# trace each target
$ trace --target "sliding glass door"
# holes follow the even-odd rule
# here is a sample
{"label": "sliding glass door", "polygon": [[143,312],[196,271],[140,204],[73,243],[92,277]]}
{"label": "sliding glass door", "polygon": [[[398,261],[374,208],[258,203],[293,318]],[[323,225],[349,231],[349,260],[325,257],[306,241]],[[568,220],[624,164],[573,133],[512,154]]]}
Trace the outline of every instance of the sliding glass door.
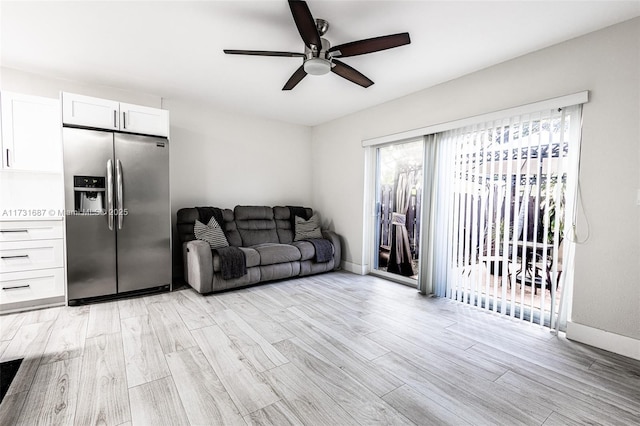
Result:
{"label": "sliding glass door", "polygon": [[488,121],[440,130],[409,140],[368,145],[369,183],[369,203],[372,209],[367,222],[371,272],[418,288],[421,293],[446,297],[498,313],[552,327],[563,321],[570,306],[573,255],[576,241],[575,226],[581,122],[581,104],[561,108],[555,107],[502,118],[493,114]]}
{"label": "sliding glass door", "polygon": [[406,284],[416,286],[420,259],[420,243],[423,173],[424,142],[421,138],[416,140],[394,143],[376,148],[375,207],[373,262],[373,272]]}

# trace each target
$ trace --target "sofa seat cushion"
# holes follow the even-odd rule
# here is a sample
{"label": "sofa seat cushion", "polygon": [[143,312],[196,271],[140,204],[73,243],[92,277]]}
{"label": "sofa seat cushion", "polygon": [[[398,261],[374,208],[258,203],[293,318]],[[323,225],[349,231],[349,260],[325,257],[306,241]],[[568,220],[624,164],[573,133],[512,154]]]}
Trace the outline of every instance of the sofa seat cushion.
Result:
{"label": "sofa seat cushion", "polygon": [[295,241],[290,245],[297,247],[301,254],[301,261],[309,260],[313,259],[315,255],[315,247],[311,242],[307,241]]}
{"label": "sofa seat cushion", "polygon": [[299,249],[293,245],[273,243],[265,243],[253,246],[251,248],[256,250],[260,256],[260,266],[289,262],[298,261],[301,259],[301,253]]}
{"label": "sofa seat cushion", "polygon": [[[246,266],[248,268],[254,267],[260,265],[260,254],[256,250],[251,248],[239,247],[240,250],[245,254]],[[221,272],[220,256],[213,250],[213,268],[214,272]]]}

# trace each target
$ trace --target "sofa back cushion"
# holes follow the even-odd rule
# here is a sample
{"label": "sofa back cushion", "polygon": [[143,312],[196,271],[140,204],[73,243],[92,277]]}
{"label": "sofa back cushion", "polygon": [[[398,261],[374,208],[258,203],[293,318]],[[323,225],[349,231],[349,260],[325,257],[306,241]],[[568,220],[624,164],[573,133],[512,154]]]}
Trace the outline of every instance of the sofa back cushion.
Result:
{"label": "sofa back cushion", "polygon": [[199,219],[198,213],[195,208],[182,208],[177,211],[177,225],[178,237],[181,244],[195,239],[194,231],[194,227],[195,221]]}
{"label": "sofa back cushion", "polygon": [[[194,232],[194,225],[196,220],[201,220],[197,208],[183,208],[178,210],[177,215],[177,224],[178,236],[181,244],[195,239]],[[234,211],[227,209],[221,209],[223,216],[223,224],[219,224],[224,228],[229,245],[238,247],[242,245],[242,240],[234,222]]]}
{"label": "sofa back cushion", "polygon": [[[293,221],[290,215],[290,211],[289,207],[277,206],[272,208],[273,210],[279,242],[282,244],[289,244],[293,242],[294,238],[294,234]],[[305,208],[308,217],[313,216],[313,210],[310,208]]]}
{"label": "sofa back cushion", "polygon": [[240,235],[237,229],[236,224],[234,218],[234,212],[229,209],[221,209],[223,215],[225,234],[230,246],[241,247],[242,245],[242,240]]}
{"label": "sofa back cushion", "polygon": [[235,222],[238,232],[242,240],[242,246],[247,247],[259,244],[268,243],[279,243],[278,235],[276,229],[276,223],[274,219],[273,208],[265,206],[236,206],[234,210]]}

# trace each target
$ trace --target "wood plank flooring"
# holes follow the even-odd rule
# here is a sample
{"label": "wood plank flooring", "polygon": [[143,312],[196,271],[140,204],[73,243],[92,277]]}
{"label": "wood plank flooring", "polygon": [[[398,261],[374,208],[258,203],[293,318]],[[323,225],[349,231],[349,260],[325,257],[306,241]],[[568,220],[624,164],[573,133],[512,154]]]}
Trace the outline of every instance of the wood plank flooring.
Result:
{"label": "wood plank flooring", "polygon": [[0,408],[0,425],[161,425],[441,425],[521,425],[640,424],[640,362],[553,336],[549,330],[443,299],[423,297],[413,289],[374,277],[336,272],[203,296],[190,289],[144,297],[76,307],[55,308],[0,316],[0,361],[25,358]]}

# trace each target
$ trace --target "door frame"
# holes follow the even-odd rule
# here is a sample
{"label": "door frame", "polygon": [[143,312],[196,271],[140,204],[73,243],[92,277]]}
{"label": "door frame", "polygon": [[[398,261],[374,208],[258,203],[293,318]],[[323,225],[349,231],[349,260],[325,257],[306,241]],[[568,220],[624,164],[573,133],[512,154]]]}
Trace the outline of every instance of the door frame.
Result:
{"label": "door frame", "polygon": [[[424,226],[422,220],[420,224],[420,245],[418,255],[420,260],[416,279],[409,278],[401,275],[375,269],[378,253],[376,246],[378,240],[377,209],[378,168],[379,164],[378,149],[393,145],[422,141],[423,145],[423,174],[425,165],[426,139],[423,135],[397,140],[375,145],[365,146],[365,181],[363,233],[363,246],[364,274],[369,274],[415,288],[419,288],[422,272],[423,234]],[[422,199],[424,204],[425,188],[422,184]]]}

